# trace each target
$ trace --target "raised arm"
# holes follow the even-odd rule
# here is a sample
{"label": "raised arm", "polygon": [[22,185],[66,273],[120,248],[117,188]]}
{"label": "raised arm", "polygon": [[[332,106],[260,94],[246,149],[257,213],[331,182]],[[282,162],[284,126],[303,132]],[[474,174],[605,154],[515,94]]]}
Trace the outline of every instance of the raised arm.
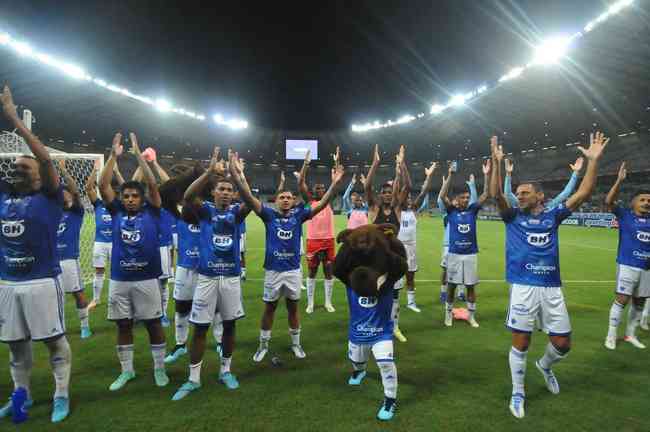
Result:
{"label": "raised arm", "polygon": [[332,201],[335,196],[338,187],[342,181],[344,175],[344,171],[343,167],[340,163],[335,165],[334,171],[332,175],[332,181],[328,189],[321,199],[311,210],[311,218],[317,214],[322,210]]}
{"label": "raised arm", "polygon": [[306,179],[309,167],[310,159],[310,151],[308,150],[305,155],[305,158],[297,179],[298,181],[298,187],[299,193],[303,200],[306,205],[310,200],[310,196],[306,181]]}
{"label": "raised arm", "polygon": [[505,162],[505,168],[506,174],[504,182],[504,188],[503,193],[508,202],[511,207],[517,207],[517,199],[515,195],[512,190],[512,175],[514,168],[514,162],[510,159],[505,159],[504,164]]}
{"label": "raised arm", "polygon": [[132,151],[136,158],[143,175],[143,181],[147,184],[149,193],[149,202],[153,207],[160,208],[162,203],[157,183],[155,177],[141,153],[136,136],[132,131],[129,136],[132,146]]}
{"label": "raised arm", "polygon": [[152,164],[158,175],[160,179],[161,184],[163,184],[167,182],[170,178],[170,177],[166,171],[160,166],[156,159],[152,160]]}
{"label": "raised arm", "polygon": [[491,160],[489,159],[483,163],[482,169],[484,181],[484,187],[483,192],[478,198],[477,204],[481,207],[489,197],[489,186],[490,178],[491,164]]}
{"label": "raised arm", "polygon": [[98,198],[96,190],[97,185],[97,181],[98,161],[95,161],[92,172],[89,175],[85,184],[85,191],[91,203],[94,205]]}
{"label": "raised arm", "polygon": [[494,135],[491,139],[491,176],[489,188],[489,195],[495,199],[500,213],[502,214],[510,209],[511,207],[501,188],[502,181],[501,174],[501,164],[504,158],[504,154],[502,146],[498,145],[498,138]]}
{"label": "raised arm", "polygon": [[590,145],[587,150],[580,146],[578,148],[587,160],[587,166],[585,175],[578,189],[566,202],[567,208],[573,211],[577,209],[592,196],[596,183],[598,168],[598,162],[602,156],[603,152],[609,141],[602,132],[598,132],[590,134]]}
{"label": "raised arm", "polygon": [[66,168],[66,162],[63,158],[58,160],[59,169],[63,178],[65,183],[73,197],[74,206],[78,207],[82,207],[81,201],[81,197],[79,189],[77,184],[73,177],[69,173]]}
{"label": "raised arm", "polygon": [[445,208],[448,208],[452,206],[451,202],[448,197],[448,193],[451,182],[451,180],[453,173],[452,169],[450,164],[446,178],[443,175],[443,180],[440,192],[439,190],[438,200],[442,202]]}
{"label": "raised arm", "polygon": [[412,183],[408,167],[405,160],[402,160],[401,169],[401,176],[400,181],[401,183],[400,194],[398,197],[398,205],[402,206],[406,203],[408,196],[412,189]]}
{"label": "raised arm", "polygon": [[548,208],[553,208],[566,200],[574,191],[578,181],[579,173],[582,168],[584,161],[584,157],[579,157],[574,164],[569,165],[572,171],[571,177],[569,181],[565,186],[561,193],[551,200],[547,205]]}
{"label": "raised arm", "polygon": [[[276,191],[276,195],[280,192],[284,190],[285,186],[286,179],[285,176],[284,171],[281,171],[280,178],[280,179],[277,190]],[[245,180],[245,176],[243,179]]]}
{"label": "raised arm", "polygon": [[375,196],[373,190],[373,184],[377,169],[378,169],[380,163],[379,150],[377,144],[374,149],[373,158],[372,163],[365,182],[364,187],[364,191],[367,204],[369,208],[377,204]]}
{"label": "raised arm", "polygon": [[356,174],[353,174],[352,178],[343,195],[342,200],[342,205],[343,211],[347,212],[351,210],[352,209],[351,194],[352,191],[356,183]]}
{"label": "raised arm", "polygon": [[608,193],[605,200],[605,204],[607,211],[612,212],[615,207],[616,207],[616,203],[621,186],[627,175],[626,164],[625,161],[621,163],[618,173],[618,176],[616,181]]}
{"label": "raised arm", "polygon": [[60,183],[60,179],[49,152],[37,136],[32,133],[25,125],[19,116],[9,87],[5,84],[2,94],[0,94],[0,101],[5,116],[12,124],[19,134],[25,141],[31,151],[39,163],[39,168],[41,176],[41,182],[43,190],[48,194],[53,194],[58,190]]}
{"label": "raised arm", "polygon": [[210,176],[214,174],[218,175],[225,176],[225,164],[219,162],[219,153],[220,149],[219,147],[215,147],[211,158],[209,168],[204,172],[195,180],[194,180],[184,192],[183,199],[188,206],[197,214],[203,203],[201,195],[205,187],[209,182]]}
{"label": "raised arm", "polygon": [[119,186],[121,186],[125,181],[119,169],[118,163],[117,159],[115,162],[114,169],[114,174],[116,179]]}
{"label": "raised arm", "polygon": [[102,197],[106,205],[112,203],[116,196],[115,192],[111,185],[112,177],[113,179],[114,168],[117,158],[123,153],[122,137],[122,133],[116,133],[113,140],[110,156],[101,173],[100,178],[99,189]]}
{"label": "raised arm", "polygon": [[432,162],[429,168],[425,168],[425,180],[422,186],[421,192],[415,199],[413,207],[417,209],[417,213],[427,208],[426,207],[422,208],[421,206],[427,201],[428,203],[428,195],[432,187],[432,176],[437,166],[437,162]]}
{"label": "raised arm", "polygon": [[467,187],[468,185],[470,195],[469,200],[469,205],[478,202],[478,193],[477,193],[475,177],[473,174],[471,174],[468,181],[466,181]]}
{"label": "raised arm", "polygon": [[403,145],[401,145],[397,156],[396,157],[396,164],[395,177],[393,181],[392,190],[391,208],[401,208],[402,202],[401,197],[406,196],[408,192],[403,189],[404,186],[403,181],[403,175],[405,155],[405,149]]}
{"label": "raised arm", "polygon": [[262,210],[262,203],[253,195],[244,175],[243,174],[243,166],[241,161],[239,158],[237,153],[230,153],[229,168],[231,176],[239,191],[242,200],[248,208],[253,210],[258,216],[261,216]]}

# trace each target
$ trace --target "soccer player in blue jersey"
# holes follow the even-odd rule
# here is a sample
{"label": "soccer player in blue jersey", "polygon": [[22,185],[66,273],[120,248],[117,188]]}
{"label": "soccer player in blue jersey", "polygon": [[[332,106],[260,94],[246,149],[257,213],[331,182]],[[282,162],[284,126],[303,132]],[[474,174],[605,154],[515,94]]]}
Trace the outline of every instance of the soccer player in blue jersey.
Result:
{"label": "soccer player in blue jersey", "polygon": [[64,296],[59,279],[61,271],[57,254],[56,241],[57,231],[63,210],[63,191],[57,171],[45,146],[24,124],[18,115],[9,87],[4,86],[0,99],[5,116],[25,141],[34,156],[21,156],[16,159],[12,183],[0,182],[0,341],[8,344],[10,355],[9,369],[16,389],[23,388],[28,392],[23,406],[14,407],[11,400],[0,409],[0,418],[11,415],[16,410],[27,409],[33,405],[30,389],[30,376],[33,363],[31,341],[43,341],[48,349],[56,387],[51,418],[52,422],[60,422],[69,415],[69,386],[71,366],[71,351],[66,337],[63,311],[64,305]]}
{"label": "soccer player in blue jersey", "polygon": [[639,324],[647,298],[650,297],[650,191],[642,189],[635,191],[629,208],[622,207],[617,204],[617,199],[621,186],[627,175],[625,161],[620,166],[617,179],[605,199],[606,209],[616,215],[619,225],[619,239],[617,261],[618,266],[615,299],[610,310],[609,319],[609,330],[605,342],[605,347],[612,350],[616,349],[617,329],[622,319],[622,314],[626,305],[632,300],[628,315],[628,320],[624,340],[630,343],[636,348],[645,349],[645,345],[638,340],[635,334],[636,328]]}
{"label": "soccer player in blue jersey", "polygon": [[[280,298],[285,296],[288,315],[289,332],[291,339],[291,348],[296,358],[301,359],[307,357],[300,343],[300,324],[298,307],[301,291],[300,249],[302,230],[302,224],[323,210],[332,200],[344,174],[343,167],[337,162],[329,189],[313,207],[309,205],[296,205],[296,198],[292,191],[280,190],[276,196],[276,209],[265,206],[253,196],[234,156],[230,164],[233,179],[237,185],[243,200],[264,222],[266,230],[266,248],[264,266],[265,271],[263,300],[265,307],[261,322],[260,344],[252,359],[256,362],[262,361],[268,351],[275,312]],[[306,181],[309,159],[309,152],[304,163],[299,182]]]}
{"label": "soccer player in blue jersey", "polygon": [[[396,408],[397,389],[398,385],[393,346],[394,323],[393,318],[393,297],[394,285],[407,271],[406,251],[402,243],[396,239],[395,228],[392,224],[383,224],[344,230],[338,235],[337,242],[343,243],[336,256],[333,274],[345,284],[350,314],[348,350],[348,356],[354,370],[347,383],[352,386],[360,386],[366,375],[367,363],[371,351],[375,359],[382,378],[384,398],[377,415],[378,420],[387,421],[393,418]],[[385,237],[375,236],[372,230],[381,229]],[[350,241],[352,237],[356,237],[355,241]]]}
{"label": "soccer player in blue jersey", "polygon": [[120,133],[115,136],[110,157],[101,173],[100,188],[101,195],[112,217],[113,243],[111,257],[111,271],[109,284],[108,319],[116,323],[117,331],[117,352],[121,367],[121,375],[109,386],[109,390],[116,391],[122,388],[135,377],[133,362],[134,355],[133,334],[134,319],[143,322],[148,332],[154,366],[154,378],[156,385],[162,387],[169,383],[164,364],[165,350],[165,337],[160,320],[162,315],[160,287],[158,280],[161,274],[160,242],[160,215],[161,199],[155,178],[143,158],[139,148],[135,134],[131,133],[130,138],[132,149],[148,187],[148,202],[145,198],[145,191],[143,185],[136,181],[128,181],[121,185],[119,199],[111,185],[115,161],[123,152]]}
{"label": "soccer player in blue jersey", "polygon": [[84,295],[84,287],[79,260],[79,252],[80,232],[82,227],[85,211],[82,204],[77,184],[66,169],[64,160],[59,160],[59,170],[65,182],[63,189],[64,202],[62,215],[57,233],[57,250],[62,271],[61,280],[65,293],[71,293],[74,297],[80,322],[81,338],[85,339],[92,335],[89,325],[88,304]]}
{"label": "soccer player in blue jersey", "polygon": [[590,198],[595,187],[599,161],[609,140],[601,132],[590,135],[590,148],[578,147],[587,161],[586,173],[577,191],[564,202],[553,208],[544,208],[544,196],[540,186],[535,183],[520,184],[516,191],[518,204],[516,208],[511,207],[502,190],[501,167],[504,153],[495,136],[491,139],[492,164],[493,168],[490,185],[490,195],[496,198],[498,209],[506,225],[506,278],[510,286],[510,297],[506,325],[512,332],[512,345],[509,356],[509,361],[513,388],[509,406],[511,413],[517,418],[524,418],[526,358],[536,317],[541,317],[542,329],[550,338],[544,354],[535,364],[543,377],[548,390],[553,394],[558,394],[561,389],[551,367],[567,356],[570,349],[571,324],[561,287],[559,262],[558,229],[563,220]]}
{"label": "soccer player in blue jersey", "polygon": [[[86,194],[94,208],[95,226],[95,234],[92,258],[95,275],[93,281],[93,298],[88,306],[89,310],[94,308],[101,303],[101,295],[104,283],[105,270],[110,264],[110,257],[112,245],[112,217],[105,204],[97,195],[97,184],[98,164],[96,163],[85,185]],[[118,188],[125,182],[115,161],[115,177]]]}
{"label": "soccer player in blue jersey", "polygon": [[[226,176],[226,161],[219,161],[219,148],[215,148],[208,170],[193,182],[185,192],[184,197],[185,202],[198,217],[200,224],[198,279],[193,298],[190,321],[194,326],[190,355],[189,378],[174,395],[172,400],[180,400],[201,387],[201,369],[208,329],[214,321],[216,312],[220,314],[223,326],[222,350],[219,379],[229,390],[239,389],[239,383],[235,375],[231,373],[231,364],[235,341],[235,322],[245,316],[242,301],[240,270],[240,225],[251,210],[246,205],[232,204],[234,190],[233,183]],[[212,192],[213,202],[204,201],[200,195],[212,177],[215,178]]]}
{"label": "soccer player in blue jersey", "polygon": [[455,290],[458,285],[464,285],[467,292],[467,308],[469,312],[469,324],[474,328],[479,327],[476,317],[476,295],[475,286],[479,283],[478,272],[478,245],[476,233],[476,224],[478,213],[484,203],[488,199],[489,175],[491,167],[491,160],[486,160],[483,166],[484,182],[484,191],[475,203],[469,204],[470,198],[469,192],[463,191],[455,195],[456,206],[447,196],[453,173],[452,167],[449,168],[447,177],[443,179],[443,184],[439,196],[445,205],[447,214],[447,222],[449,229],[449,251],[447,257],[447,282],[448,292],[445,305],[444,316],[444,326],[453,326],[453,305],[455,297]]}
{"label": "soccer player in blue jersey", "polygon": [[178,244],[177,265],[176,269],[173,295],[175,302],[175,329],[176,345],[172,351],[165,359],[165,363],[173,363],[187,353],[186,343],[189,335],[189,321],[193,298],[198,278],[200,231],[199,221],[187,206],[183,206],[181,217],[177,222]]}

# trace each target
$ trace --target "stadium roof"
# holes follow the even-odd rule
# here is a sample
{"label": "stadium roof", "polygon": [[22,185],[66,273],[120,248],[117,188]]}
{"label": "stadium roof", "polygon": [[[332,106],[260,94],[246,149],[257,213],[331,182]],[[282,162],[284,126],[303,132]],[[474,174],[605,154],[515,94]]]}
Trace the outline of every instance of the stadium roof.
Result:
{"label": "stadium roof", "polygon": [[240,132],[147,109],[140,103],[72,78],[3,50],[0,75],[12,85],[17,100],[35,112],[37,132],[48,137],[80,142],[101,141],[108,145],[115,129],[137,130],[150,144],[161,146],[163,152],[205,157],[215,142],[255,154],[265,161],[282,160],[284,137],[319,137],[326,155],[338,143],[352,160],[368,160],[371,145],[377,142],[389,153],[401,143],[407,144],[412,159],[450,159],[482,156],[486,150],[485,137],[498,131],[509,147],[519,150],[576,141],[593,128],[602,128],[613,134],[633,130],[646,132],[650,126],[650,47],[649,4],[641,1],[586,36],[560,65],[538,69],[481,96],[479,100],[452,113],[380,131],[352,135],[349,123],[396,117],[405,112],[429,111],[432,101],[481,84],[482,80],[498,78],[505,70],[529,59],[531,45],[548,34],[575,31],[604,10],[601,1],[523,1],[515,8],[511,4],[462,1],[403,2],[327,2],[321,5],[239,3],[211,9],[190,7],[159,8],[152,2],[123,2],[98,10],[83,8],[76,2],[47,2],[36,7],[9,0],[3,7],[0,28],[22,37],[46,51],[84,62],[85,68],[140,93],[170,98],[181,105],[248,119],[255,126]]}

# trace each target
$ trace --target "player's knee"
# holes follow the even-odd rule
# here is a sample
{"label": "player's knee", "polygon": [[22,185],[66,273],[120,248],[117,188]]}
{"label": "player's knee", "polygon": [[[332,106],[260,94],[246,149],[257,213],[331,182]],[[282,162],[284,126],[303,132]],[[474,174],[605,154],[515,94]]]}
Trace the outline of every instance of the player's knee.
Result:
{"label": "player's knee", "polygon": [[192,305],[192,301],[178,301],[178,299],[175,303],[175,308],[176,312],[182,315],[186,315],[190,313],[191,311]]}
{"label": "player's knee", "polygon": [[624,306],[629,302],[630,298],[630,296],[622,294],[617,294],[616,297],[616,302]]}
{"label": "player's knee", "polygon": [[566,355],[571,349],[571,339],[568,337],[556,337],[551,340],[551,343],[555,349],[563,355]]}
{"label": "player's knee", "polygon": [[633,300],[634,305],[638,308],[643,308],[645,304],[646,300],[646,298],[642,297],[637,297],[633,298]]}
{"label": "player's knee", "polygon": [[117,327],[119,332],[123,333],[127,332],[131,332],[133,327],[133,321],[129,319],[122,319],[124,320],[119,320],[115,321]]}
{"label": "player's knee", "polygon": [[236,320],[227,320],[229,321],[224,321],[222,322],[224,334],[227,334],[234,333]]}

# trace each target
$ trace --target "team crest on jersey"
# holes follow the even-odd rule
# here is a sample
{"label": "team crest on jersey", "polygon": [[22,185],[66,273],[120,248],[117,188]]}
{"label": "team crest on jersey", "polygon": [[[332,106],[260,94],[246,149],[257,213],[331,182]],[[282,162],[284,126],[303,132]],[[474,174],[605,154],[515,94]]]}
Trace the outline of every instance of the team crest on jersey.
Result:
{"label": "team crest on jersey", "polygon": [[637,232],[637,239],[642,242],[646,243],[650,242],[650,232],[638,231]]}
{"label": "team crest on jersey", "polygon": [[104,214],[101,216],[101,220],[105,223],[111,223],[112,221],[112,216],[109,214]]}
{"label": "team crest on jersey", "polygon": [[212,239],[214,248],[221,251],[228,251],[232,248],[233,244],[233,239],[231,235],[225,235],[213,234]]}
{"label": "team crest on jersey", "polygon": [[469,233],[471,229],[470,224],[459,224],[458,227],[458,231],[463,234]]}
{"label": "team crest on jersey", "polygon": [[376,297],[359,297],[358,299],[358,303],[361,307],[366,308],[372,308],[376,306],[378,302],[378,298]]}
{"label": "team crest on jersey", "polygon": [[129,245],[135,245],[139,243],[142,238],[142,236],[140,230],[133,230],[121,229],[121,238],[123,242]]}
{"label": "team crest on jersey", "polygon": [[200,233],[200,226],[195,224],[188,224],[188,230],[193,233],[198,234],[196,233]]}
{"label": "team crest on jersey", "polygon": [[60,222],[60,223],[57,230],[57,235],[61,235],[65,232],[66,228],[66,223],[64,222]]}
{"label": "team crest on jersey", "polygon": [[527,233],[527,241],[530,245],[538,247],[542,247],[550,243],[551,239],[551,233]]}
{"label": "team crest on jersey", "polygon": [[289,230],[285,230],[278,228],[277,233],[277,237],[282,240],[288,240],[292,239],[293,235],[293,232]]}
{"label": "team crest on jersey", "polygon": [[21,236],[25,230],[24,219],[19,220],[4,220],[1,222],[2,226],[2,236],[13,238]]}

